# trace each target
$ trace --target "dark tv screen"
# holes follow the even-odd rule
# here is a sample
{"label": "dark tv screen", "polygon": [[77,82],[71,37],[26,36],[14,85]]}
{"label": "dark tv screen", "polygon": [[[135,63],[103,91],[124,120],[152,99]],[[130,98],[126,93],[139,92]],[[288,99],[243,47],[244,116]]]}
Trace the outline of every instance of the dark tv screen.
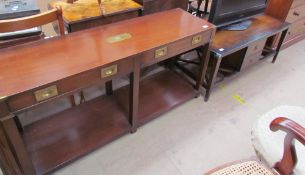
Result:
{"label": "dark tv screen", "polygon": [[243,20],[250,17],[264,12],[265,9],[267,4],[267,0],[214,0],[212,3],[211,13],[210,16],[209,21],[213,23],[218,26],[222,26],[239,21]]}

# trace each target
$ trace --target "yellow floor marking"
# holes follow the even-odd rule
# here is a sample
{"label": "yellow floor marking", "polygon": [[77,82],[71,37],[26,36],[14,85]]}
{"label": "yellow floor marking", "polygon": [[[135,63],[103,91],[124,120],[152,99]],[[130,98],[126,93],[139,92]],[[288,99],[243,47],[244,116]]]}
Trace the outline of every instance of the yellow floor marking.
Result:
{"label": "yellow floor marking", "polygon": [[234,100],[235,99],[238,103],[242,104],[245,104],[245,101],[240,95],[236,94],[232,96]]}
{"label": "yellow floor marking", "polygon": [[220,84],[219,87],[222,91],[223,90],[227,87],[223,84]]}

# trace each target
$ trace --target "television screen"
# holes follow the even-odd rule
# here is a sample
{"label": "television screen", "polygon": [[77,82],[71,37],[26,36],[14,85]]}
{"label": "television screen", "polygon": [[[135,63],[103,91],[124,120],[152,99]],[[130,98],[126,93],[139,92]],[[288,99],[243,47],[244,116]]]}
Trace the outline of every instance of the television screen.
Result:
{"label": "television screen", "polygon": [[211,13],[210,16],[209,21],[213,23],[218,26],[222,26],[226,25],[243,20],[250,17],[264,12],[265,7],[266,9],[267,0],[214,0],[212,3]]}

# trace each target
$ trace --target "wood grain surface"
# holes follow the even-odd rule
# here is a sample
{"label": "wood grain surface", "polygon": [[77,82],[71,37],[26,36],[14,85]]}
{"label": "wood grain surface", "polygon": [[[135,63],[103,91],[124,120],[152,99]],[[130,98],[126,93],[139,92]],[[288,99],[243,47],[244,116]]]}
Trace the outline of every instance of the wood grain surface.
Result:
{"label": "wood grain surface", "polygon": [[[0,89],[0,96],[10,96],[36,88],[77,74],[107,65],[107,64],[136,55],[145,51],[150,50],[168,43],[174,42],[204,31],[214,31],[214,26],[204,20],[197,18],[186,12],[180,9],[172,10],[129,20],[88,30],[73,33],[73,34],[47,40],[40,41],[1,50],[0,61],[0,80],[1,84]],[[108,43],[107,40],[110,36],[114,36],[123,33],[130,33],[132,37],[121,42],[113,43]],[[208,28],[202,28],[205,24]]]}
{"label": "wood grain surface", "polygon": [[141,9],[142,7],[141,5],[131,0],[102,0],[101,6],[100,4],[99,6],[98,0],[79,0],[73,3],[74,4],[69,3],[64,0],[56,0],[51,2],[50,1],[49,6],[53,8],[57,6],[61,6],[63,11],[63,16],[66,22],[71,23],[71,22],[80,21],[88,18],[92,18],[100,16],[107,16],[118,13],[118,12],[135,10],[136,9]]}

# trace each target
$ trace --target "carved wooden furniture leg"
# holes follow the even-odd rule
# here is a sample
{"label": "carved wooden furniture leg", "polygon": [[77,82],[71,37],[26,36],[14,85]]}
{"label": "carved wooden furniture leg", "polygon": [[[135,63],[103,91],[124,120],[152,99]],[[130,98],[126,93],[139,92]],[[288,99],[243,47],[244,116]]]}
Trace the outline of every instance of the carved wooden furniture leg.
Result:
{"label": "carved wooden furniture leg", "polygon": [[288,31],[288,29],[287,29],[283,31],[280,37],[280,38],[279,42],[277,46],[275,55],[272,61],[272,63],[276,63],[275,62],[277,58],[283,43]]}
{"label": "carved wooden furniture leg", "polygon": [[211,90],[213,87],[220,65],[222,58],[223,57],[211,56],[212,58],[211,57],[212,65],[212,69],[210,71],[210,75],[207,77],[209,77],[207,81],[206,93],[205,98],[205,99],[203,100],[208,101],[210,96]]}
{"label": "carved wooden furniture leg", "polygon": [[[280,130],[285,132],[288,134],[285,136],[284,145],[284,153],[281,161],[276,163],[275,167],[274,168],[282,175],[290,175],[292,172],[297,162],[297,157],[296,153],[294,140],[297,140],[305,146],[305,128],[295,122],[291,120],[286,118],[281,117],[274,119],[270,125],[270,129],[273,131],[277,131]],[[300,155],[303,156],[305,155]]]}

